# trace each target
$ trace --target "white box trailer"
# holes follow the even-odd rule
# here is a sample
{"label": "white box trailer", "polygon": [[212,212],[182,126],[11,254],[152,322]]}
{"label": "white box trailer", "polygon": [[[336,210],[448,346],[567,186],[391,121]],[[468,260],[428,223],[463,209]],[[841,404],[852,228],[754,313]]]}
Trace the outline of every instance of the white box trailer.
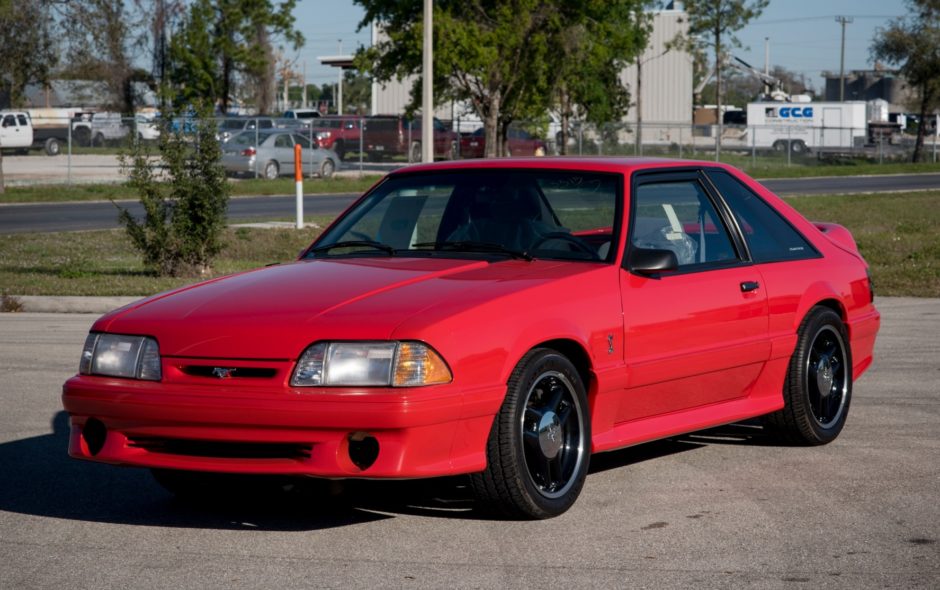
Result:
{"label": "white box trailer", "polygon": [[758,149],[771,149],[782,152],[789,148],[794,153],[847,150],[863,146],[867,140],[867,124],[866,103],[862,101],[842,102],[760,102],[747,104],[748,146]]}

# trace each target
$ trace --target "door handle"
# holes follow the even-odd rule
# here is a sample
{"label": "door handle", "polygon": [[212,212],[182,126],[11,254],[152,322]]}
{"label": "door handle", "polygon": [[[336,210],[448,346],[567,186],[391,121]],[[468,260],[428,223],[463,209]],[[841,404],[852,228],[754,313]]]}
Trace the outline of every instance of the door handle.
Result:
{"label": "door handle", "polygon": [[740,283],[740,288],[743,293],[751,292],[758,289],[760,285],[758,281],[745,281]]}

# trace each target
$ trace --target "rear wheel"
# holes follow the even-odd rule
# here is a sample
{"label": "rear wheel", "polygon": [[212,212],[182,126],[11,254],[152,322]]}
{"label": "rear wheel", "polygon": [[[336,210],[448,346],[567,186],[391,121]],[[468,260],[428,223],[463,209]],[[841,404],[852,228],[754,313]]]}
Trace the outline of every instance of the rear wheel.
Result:
{"label": "rear wheel", "polygon": [[410,151],[409,162],[413,163],[417,163],[422,161],[422,150],[420,142],[413,142]]}
{"label": "rear wheel", "polygon": [[343,160],[346,152],[346,148],[342,140],[338,140],[333,144],[333,149],[336,153],[339,159]]}
{"label": "rear wheel", "polygon": [[542,348],[532,350],[518,363],[509,380],[506,397],[493,425],[487,445],[487,470],[470,477],[479,501],[498,512],[511,517],[541,519],[559,515],[571,507],[580,493],[588,470],[590,450],[590,425],[585,388],[575,367],[567,358],[555,350]]}
{"label": "rear wheel", "polygon": [[95,147],[103,147],[105,144],[105,138],[102,133],[98,133],[93,136],[91,144]]}
{"label": "rear wheel", "polygon": [[54,138],[48,138],[44,144],[44,150],[47,155],[51,156],[55,156],[59,154],[61,150],[61,145],[58,139]]}
{"label": "rear wheel", "polygon": [[850,405],[852,388],[852,363],[847,332],[839,314],[829,308],[816,306],[806,315],[799,329],[797,346],[791,359],[784,386],[784,408],[764,418],[765,427],[785,442],[806,445],[821,445],[835,440],[844,426]]}

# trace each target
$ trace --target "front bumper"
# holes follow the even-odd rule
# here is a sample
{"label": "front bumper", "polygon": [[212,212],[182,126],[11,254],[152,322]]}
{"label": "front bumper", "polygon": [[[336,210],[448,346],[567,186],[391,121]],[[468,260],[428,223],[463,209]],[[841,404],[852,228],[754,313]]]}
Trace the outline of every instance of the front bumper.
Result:
{"label": "front bumper", "polygon": [[[485,468],[485,448],[492,422],[506,390],[498,387],[466,392],[453,384],[411,389],[364,389],[278,390],[224,386],[202,387],[77,375],[63,385],[63,405],[70,415],[71,430],[69,452],[72,457],[120,465],[233,473],[288,474],[324,477],[413,478],[476,472]],[[350,440],[372,437],[379,444],[375,462],[362,470],[350,456]],[[101,445],[90,444],[83,431],[88,423],[105,432]]]}

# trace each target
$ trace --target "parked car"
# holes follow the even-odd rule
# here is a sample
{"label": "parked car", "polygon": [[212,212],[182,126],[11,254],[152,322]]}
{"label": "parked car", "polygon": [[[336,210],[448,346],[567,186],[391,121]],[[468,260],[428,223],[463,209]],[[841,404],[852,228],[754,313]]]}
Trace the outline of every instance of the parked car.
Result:
{"label": "parked car", "polygon": [[[388,116],[380,115],[365,118],[364,137],[364,149],[371,159],[380,159],[387,156],[407,156],[410,162],[417,162],[421,160],[422,153],[421,142],[421,118],[410,120],[400,116]],[[433,118],[434,157],[452,159],[456,156],[458,136],[455,132],[449,129],[438,119]]]}
{"label": "parked car", "polygon": [[310,176],[317,175],[323,178],[330,178],[339,167],[340,159],[335,152],[319,148],[300,133],[288,131],[260,131],[246,131],[234,136],[222,144],[222,163],[228,173],[235,174],[259,174],[264,178],[273,180],[282,175],[290,175],[294,173],[294,145],[299,144],[302,149],[302,160],[303,168]]}
{"label": "parked car", "polygon": [[144,141],[152,141],[158,139],[160,135],[161,125],[161,120],[158,116],[138,114],[134,117],[135,129],[137,139]]}
{"label": "parked car", "polygon": [[316,109],[307,109],[300,108],[296,109],[286,110],[282,115],[282,119],[290,119],[307,120],[322,117],[321,113]]}
{"label": "parked car", "polygon": [[94,146],[99,147],[111,142],[117,142],[127,137],[129,130],[120,113],[114,112],[84,112],[75,114],[72,123],[72,134],[73,142],[80,146]]}
{"label": "parked car", "polygon": [[[509,156],[545,156],[545,143],[540,139],[521,129],[510,127],[508,131]],[[485,137],[484,128],[481,127],[469,134],[462,136],[460,142],[460,157],[465,158],[483,158],[485,153]]]}
{"label": "parked car", "polygon": [[244,131],[263,130],[270,130],[276,127],[274,120],[269,117],[233,117],[219,120],[218,125],[219,130],[217,137],[220,141],[224,142],[233,136]]}
{"label": "parked car", "polygon": [[[79,459],[151,468],[159,482],[179,494],[204,493],[220,473],[337,478],[414,478],[467,474],[481,506],[515,517],[544,518],[561,514],[575,502],[585,482],[592,454],[756,417],[778,439],[803,445],[824,445],[839,436],[849,411],[853,384],[870,366],[880,321],[868,268],[847,229],[834,224],[809,222],[768,190],[733,167],[713,162],[615,158],[546,158],[463,161],[407,167],[389,174],[332,223],[293,263],[270,266],[153,296],[105,315],[93,324],[80,357],[79,373],[64,384],[63,401],[71,422],[70,455]],[[781,460],[782,451],[764,447],[765,461]]]}
{"label": "parked car", "polygon": [[326,149],[331,149],[336,152],[340,159],[344,158],[345,154],[350,151],[358,151],[360,147],[360,139],[362,116],[327,116],[311,121],[310,134],[319,146]]}

